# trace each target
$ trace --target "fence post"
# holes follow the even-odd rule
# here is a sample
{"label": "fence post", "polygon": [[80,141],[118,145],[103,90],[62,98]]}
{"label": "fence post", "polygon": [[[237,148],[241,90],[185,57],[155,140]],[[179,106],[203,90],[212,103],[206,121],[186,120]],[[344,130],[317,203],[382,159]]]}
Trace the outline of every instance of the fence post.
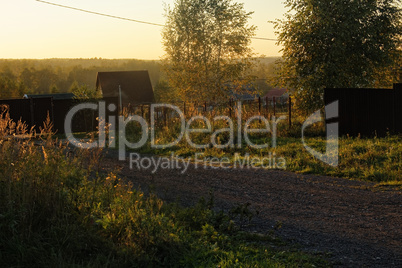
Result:
{"label": "fence post", "polygon": [[51,97],[51,117],[52,127],[52,131],[55,131],[54,116],[54,108],[53,97]]}
{"label": "fence post", "polygon": [[229,101],[229,118],[232,118],[232,98],[230,98]]}
{"label": "fence post", "polygon": [[204,111],[206,114],[207,110],[207,102],[205,100],[204,107]]}
{"label": "fence post", "polygon": [[292,121],[291,116],[292,118],[291,106],[292,108],[292,102],[291,97],[289,94],[288,103],[288,110],[289,116],[288,114],[289,118],[289,130],[291,129]]}
{"label": "fence post", "polygon": [[149,114],[148,113],[149,124],[151,124],[151,104],[149,104],[148,108],[148,112]]}
{"label": "fence post", "polygon": [[163,107],[162,112],[164,123],[165,128],[167,125],[167,118],[166,107]]}
{"label": "fence post", "polygon": [[30,105],[31,121],[31,127],[35,125],[34,118],[34,106],[33,99],[32,97],[28,99],[30,99]]}
{"label": "fence post", "polygon": [[275,118],[276,115],[276,99],[274,95],[273,100],[273,112]]}
{"label": "fence post", "polygon": [[185,117],[186,119],[186,101],[184,101],[183,108],[184,119]]}
{"label": "fence post", "polygon": [[268,118],[269,114],[269,106],[268,97],[269,96],[265,97],[266,109],[266,115]]}

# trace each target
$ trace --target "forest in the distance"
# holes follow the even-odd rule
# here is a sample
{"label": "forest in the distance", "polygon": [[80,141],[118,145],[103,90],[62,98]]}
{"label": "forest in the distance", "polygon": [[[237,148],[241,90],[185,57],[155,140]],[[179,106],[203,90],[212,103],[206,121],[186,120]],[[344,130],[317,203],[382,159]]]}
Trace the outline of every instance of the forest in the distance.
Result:
{"label": "forest in the distance", "polygon": [[[120,59],[110,59],[94,58],[92,59],[0,59],[0,99],[22,98],[24,94],[33,94],[62,93],[71,92],[80,87],[84,87],[91,90],[95,90],[96,78],[97,72],[112,71],[148,70],[156,95],[159,91],[158,86],[163,80],[163,73],[160,61],[154,60]],[[261,92],[267,91],[270,87],[265,79],[273,76],[275,63],[280,58],[271,57],[257,59],[255,67],[251,72],[256,78],[256,83]]]}

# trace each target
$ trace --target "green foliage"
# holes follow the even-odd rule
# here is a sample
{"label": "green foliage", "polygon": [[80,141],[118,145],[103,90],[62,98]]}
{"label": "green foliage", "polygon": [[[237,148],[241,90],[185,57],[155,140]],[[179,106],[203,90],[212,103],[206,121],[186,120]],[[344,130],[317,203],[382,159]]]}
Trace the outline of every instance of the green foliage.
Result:
{"label": "green foliage", "polygon": [[24,94],[25,86],[22,82],[16,82],[15,77],[6,75],[3,73],[2,75],[0,72],[0,99],[17,98],[22,98]]}
{"label": "green foliage", "polygon": [[169,86],[168,82],[164,80],[160,80],[156,85],[154,88],[154,93],[156,101],[156,102],[163,103],[174,103],[178,101],[177,94],[176,90],[173,88]]}
{"label": "green foliage", "polygon": [[280,75],[286,85],[294,90],[297,101],[297,105],[307,113],[311,112],[323,106],[322,96],[324,87],[331,88],[364,87],[385,84],[392,85],[392,81],[378,81],[384,77],[384,72],[390,74],[397,64],[401,53],[399,48],[402,30],[400,4],[399,0],[362,1],[346,0],[325,1],[319,0],[288,0],[284,2],[289,9],[284,19],[276,22],[279,42],[283,47],[283,63]]}
{"label": "green foliage", "polygon": [[77,99],[95,99],[100,98],[102,97],[102,93],[94,88],[90,88],[86,85],[83,85],[79,86],[77,82],[74,82],[70,88],[70,91],[74,94]]}
{"label": "green foliage", "polygon": [[86,87],[86,91],[95,91],[96,77],[97,72],[102,71],[149,70],[152,85],[156,85],[159,80],[160,72],[160,65],[158,61],[150,61],[122,59],[117,60],[97,59],[67,59],[23,60],[0,59],[0,99],[11,98],[21,98],[25,94],[63,93],[67,92],[71,92],[71,88],[78,87]]}
{"label": "green foliage", "polygon": [[176,0],[173,9],[167,6],[165,16],[167,20],[162,33],[164,47],[166,52],[165,63],[165,70],[169,85],[177,89],[180,100],[193,101],[218,100],[226,97],[230,91],[241,90],[241,86],[249,80],[246,76],[247,72],[252,66],[250,43],[255,30],[255,26],[248,26],[248,20],[252,13],[245,12],[243,4],[235,3],[231,0],[210,0],[206,1]]}
{"label": "green foliage", "polygon": [[[292,250],[284,251],[282,242],[265,235],[254,236],[239,232],[227,215],[213,210],[213,198],[206,202],[203,198],[195,207],[183,208],[176,204],[166,204],[154,195],[146,195],[136,189],[128,182],[119,178],[115,173],[102,173],[99,160],[102,153],[100,149],[82,150],[72,149],[52,139],[34,141],[30,140],[21,141],[5,138],[9,134],[16,133],[8,127],[14,125],[3,113],[0,119],[0,168],[0,267],[195,267],[231,267],[235,266],[256,267],[305,267],[328,266],[322,259]],[[238,213],[248,213],[247,208]],[[275,247],[281,245],[280,251]]]}

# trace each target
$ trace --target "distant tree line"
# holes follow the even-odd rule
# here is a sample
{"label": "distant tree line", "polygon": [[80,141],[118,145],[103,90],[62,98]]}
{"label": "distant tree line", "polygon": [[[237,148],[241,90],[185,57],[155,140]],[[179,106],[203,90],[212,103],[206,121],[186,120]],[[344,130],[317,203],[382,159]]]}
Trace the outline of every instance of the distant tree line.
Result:
{"label": "distant tree line", "polygon": [[[141,70],[148,70],[155,93],[156,100],[163,102],[179,100],[167,83],[159,61],[149,61],[130,59],[118,59],[114,60],[102,59],[47,59],[43,60],[27,59],[0,59],[0,99],[17,98],[22,98],[24,94],[36,94],[59,93],[73,92],[79,97],[83,97],[87,96],[94,97],[99,96],[99,92],[96,92],[96,73],[102,71],[118,71]],[[262,95],[271,88],[266,79],[274,76],[274,66],[278,58],[261,58],[256,60],[257,66],[251,71],[256,78],[255,86]]]}
{"label": "distant tree line", "polygon": [[0,98],[22,98],[24,94],[38,94],[57,93],[76,92],[79,94],[83,92],[95,92],[96,80],[96,73],[102,71],[117,71],[140,70],[148,70],[150,75],[152,84],[157,86],[160,76],[160,65],[158,61],[148,61],[129,59],[110,60],[104,59],[57,59],[35,60],[12,60],[0,59]]}

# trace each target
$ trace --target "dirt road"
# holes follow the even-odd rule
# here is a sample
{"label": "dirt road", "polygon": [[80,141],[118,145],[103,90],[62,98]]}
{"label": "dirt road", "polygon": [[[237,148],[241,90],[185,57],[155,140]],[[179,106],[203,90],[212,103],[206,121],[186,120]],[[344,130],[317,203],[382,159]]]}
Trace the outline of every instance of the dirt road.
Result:
{"label": "dirt road", "polygon": [[[191,165],[184,173],[178,169],[159,169],[155,174],[149,170],[129,169],[129,163],[110,156],[103,159],[102,167],[106,170],[119,169],[122,175],[147,192],[151,187],[162,199],[169,201],[179,200],[183,205],[193,205],[201,196],[208,197],[210,190],[214,192],[216,207],[223,209],[229,209],[240,204],[250,203],[250,209],[259,211],[259,215],[253,218],[249,230],[264,233],[274,230],[276,234],[291,242],[300,244],[304,250],[324,252],[329,252],[335,266],[350,267],[402,267],[402,193],[397,191],[378,191],[371,183],[314,175],[301,175],[283,171],[255,169],[217,169]],[[274,225],[282,227],[274,229]]]}

